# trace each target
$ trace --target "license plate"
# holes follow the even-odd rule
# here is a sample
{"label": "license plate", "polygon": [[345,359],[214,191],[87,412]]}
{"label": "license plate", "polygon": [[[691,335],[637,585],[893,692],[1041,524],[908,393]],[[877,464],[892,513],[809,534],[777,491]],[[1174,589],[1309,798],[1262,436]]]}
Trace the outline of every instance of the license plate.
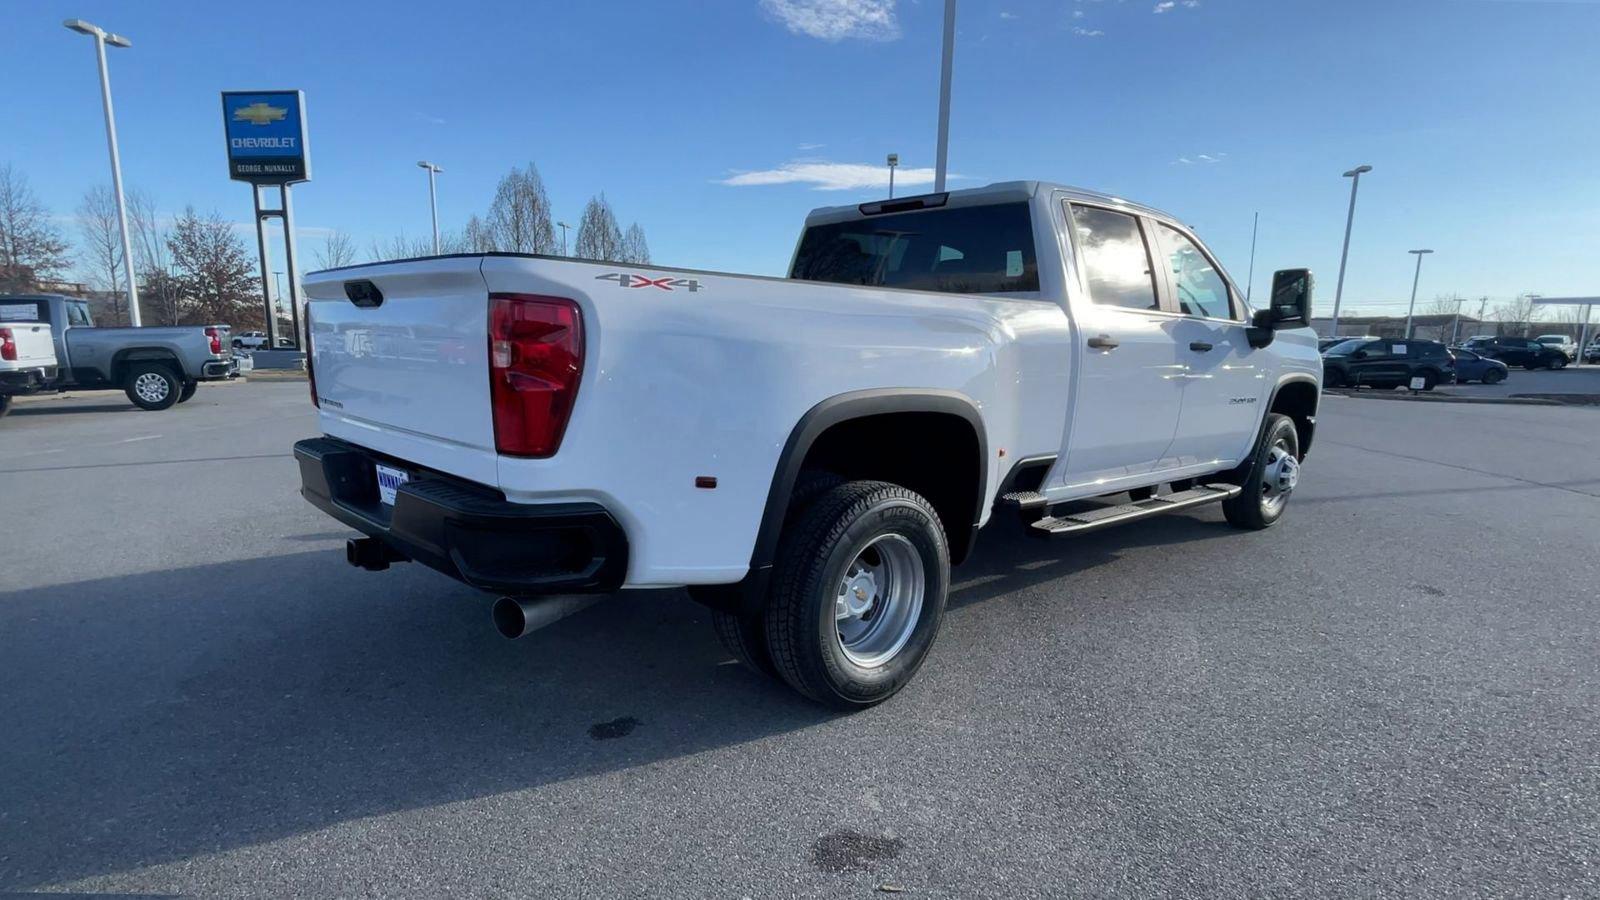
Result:
{"label": "license plate", "polygon": [[380,464],[375,464],[380,500],[382,504],[393,506],[396,501],[396,494],[398,487],[409,481],[409,473],[402,470]]}

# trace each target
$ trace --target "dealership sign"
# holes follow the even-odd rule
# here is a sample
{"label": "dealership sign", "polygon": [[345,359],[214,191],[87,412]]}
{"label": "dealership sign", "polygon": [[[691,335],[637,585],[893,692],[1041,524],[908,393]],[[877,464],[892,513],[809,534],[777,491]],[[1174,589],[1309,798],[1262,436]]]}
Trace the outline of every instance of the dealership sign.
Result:
{"label": "dealership sign", "polygon": [[310,180],[310,173],[303,92],[299,91],[222,92],[222,99],[230,178],[260,184],[286,184]]}

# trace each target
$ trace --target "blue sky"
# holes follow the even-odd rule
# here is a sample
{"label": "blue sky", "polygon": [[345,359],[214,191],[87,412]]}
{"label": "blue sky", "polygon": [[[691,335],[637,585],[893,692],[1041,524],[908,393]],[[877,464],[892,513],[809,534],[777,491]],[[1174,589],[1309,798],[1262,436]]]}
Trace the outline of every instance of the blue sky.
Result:
{"label": "blue sky", "polygon": [[[358,242],[428,231],[424,157],[440,163],[440,218],[452,229],[488,205],[497,178],[514,164],[537,163],[560,218],[575,221],[589,195],[604,191],[623,222],[644,225],[657,263],[781,274],[807,209],[882,196],[876,185],[821,191],[819,185],[874,177],[886,151],[900,152],[904,174],[933,165],[941,4],[938,0],[714,0],[689,3],[275,2],[271,4],[0,0],[0,162],[11,161],[59,216],[68,217],[86,187],[109,180],[90,40],[62,29],[61,19],[80,16],[134,40],[110,56],[127,183],[151,191],[168,213],[190,202],[244,223],[250,217],[248,187],[226,180],[217,93],[223,89],[299,88],[306,90],[315,180],[295,190],[302,252],[309,259],[325,228],[349,231]],[[1098,188],[1170,210],[1195,226],[1241,283],[1247,274],[1252,212],[1261,216],[1255,287],[1276,267],[1310,265],[1319,275],[1319,307],[1332,298],[1349,184],[1339,173],[1361,162],[1376,167],[1362,182],[1345,299],[1360,309],[1404,309],[1416,246],[1437,250],[1424,264],[1421,295],[1600,294],[1600,3],[1581,0],[1402,0],[1312,3],[1289,0],[960,0],[950,154],[953,187],[1032,177]]]}

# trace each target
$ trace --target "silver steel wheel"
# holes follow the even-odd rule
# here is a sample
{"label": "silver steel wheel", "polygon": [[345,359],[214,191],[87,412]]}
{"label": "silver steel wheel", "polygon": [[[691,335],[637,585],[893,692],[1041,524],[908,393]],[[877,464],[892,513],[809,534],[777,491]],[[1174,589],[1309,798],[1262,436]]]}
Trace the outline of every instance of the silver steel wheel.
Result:
{"label": "silver steel wheel", "polygon": [[1281,511],[1298,482],[1299,464],[1286,437],[1280,437],[1269,447],[1267,461],[1263,471],[1261,504],[1263,512],[1271,517]]}
{"label": "silver steel wheel", "polygon": [[920,553],[907,538],[894,534],[878,536],[859,552],[846,571],[838,589],[835,607],[837,637],[843,653],[852,663],[865,668],[879,667],[889,661],[905,646],[920,619],[925,593],[924,567]]}
{"label": "silver steel wheel", "polygon": [[149,403],[161,403],[169,396],[171,389],[169,381],[158,374],[153,372],[147,372],[139,375],[134,382],[134,391],[143,400]]}

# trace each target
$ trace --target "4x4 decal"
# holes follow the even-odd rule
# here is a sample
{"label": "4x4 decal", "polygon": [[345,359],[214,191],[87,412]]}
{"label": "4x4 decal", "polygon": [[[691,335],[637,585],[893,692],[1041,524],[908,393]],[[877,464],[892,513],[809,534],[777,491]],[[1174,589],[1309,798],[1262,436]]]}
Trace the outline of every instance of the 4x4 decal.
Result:
{"label": "4x4 decal", "polygon": [[596,280],[606,280],[615,281],[620,288],[638,288],[653,287],[668,291],[683,288],[690,292],[697,292],[701,286],[700,282],[696,279],[675,278],[668,276],[653,279],[647,276],[629,273],[608,273],[596,277]]}

